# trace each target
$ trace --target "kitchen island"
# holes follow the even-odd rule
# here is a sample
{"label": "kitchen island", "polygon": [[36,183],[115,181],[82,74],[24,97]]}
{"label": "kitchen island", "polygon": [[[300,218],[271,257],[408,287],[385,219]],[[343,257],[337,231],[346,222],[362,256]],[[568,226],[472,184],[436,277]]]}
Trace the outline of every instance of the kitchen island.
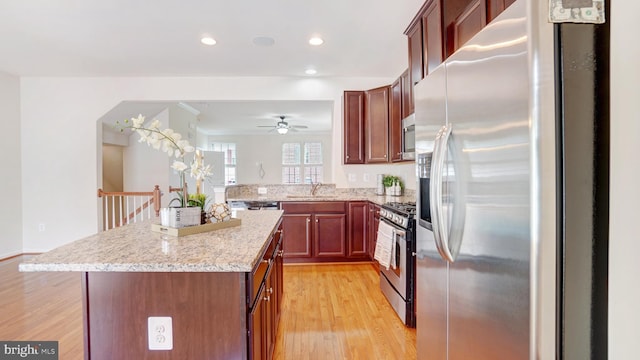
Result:
{"label": "kitchen island", "polygon": [[[96,234],[68,244],[33,258],[20,265],[20,271],[75,271],[82,272],[85,355],[85,359],[236,359],[254,358],[271,351],[280,310],[279,305],[282,289],[282,259],[280,229],[282,211],[267,211],[239,212],[238,217],[243,221],[241,226],[181,237],[173,237],[151,231],[151,222],[136,223]],[[168,327],[166,318],[171,318]],[[160,326],[153,321],[161,321]]]}

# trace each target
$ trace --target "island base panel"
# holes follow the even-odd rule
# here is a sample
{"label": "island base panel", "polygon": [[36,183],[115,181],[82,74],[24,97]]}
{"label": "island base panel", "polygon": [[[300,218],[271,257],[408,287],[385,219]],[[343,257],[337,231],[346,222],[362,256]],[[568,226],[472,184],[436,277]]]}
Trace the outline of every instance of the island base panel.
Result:
{"label": "island base panel", "polygon": [[[246,310],[244,284],[244,273],[223,272],[219,273],[160,273],[88,272],[83,274],[83,290],[85,333],[85,359],[96,360],[109,359],[246,359]],[[149,350],[147,318],[152,316],[171,316],[173,324],[173,350]]]}

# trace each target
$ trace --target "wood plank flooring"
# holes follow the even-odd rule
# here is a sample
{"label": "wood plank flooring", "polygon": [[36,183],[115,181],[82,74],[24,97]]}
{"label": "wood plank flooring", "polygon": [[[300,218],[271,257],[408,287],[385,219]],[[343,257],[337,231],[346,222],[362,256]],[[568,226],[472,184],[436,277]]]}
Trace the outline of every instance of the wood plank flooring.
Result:
{"label": "wood plank flooring", "polygon": [[284,267],[284,285],[283,308],[276,342],[274,359],[416,359],[416,336],[415,329],[406,328],[397,316],[381,292],[379,286],[379,277],[370,264],[343,264],[319,265],[293,265]]}
{"label": "wood plank flooring", "polygon": [[[316,265],[284,265],[284,286],[283,309],[275,347],[274,359],[416,359],[415,329],[408,329],[403,325],[379,290],[378,277],[370,264],[320,264]],[[59,340],[60,360],[83,360],[82,306],[81,301],[81,282],[79,273],[19,273],[18,264],[29,256],[21,256],[0,262],[0,340]]]}

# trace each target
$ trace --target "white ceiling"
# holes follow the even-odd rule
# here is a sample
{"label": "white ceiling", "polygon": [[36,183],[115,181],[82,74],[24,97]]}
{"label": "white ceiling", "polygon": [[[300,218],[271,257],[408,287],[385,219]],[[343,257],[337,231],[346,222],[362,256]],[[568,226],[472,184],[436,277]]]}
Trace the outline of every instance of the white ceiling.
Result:
{"label": "white ceiling", "polygon": [[[272,76],[305,77],[304,70],[311,67],[317,70],[315,77],[398,77],[407,67],[407,40],[403,31],[422,4],[423,0],[202,0],[179,1],[175,0],[0,0],[0,71],[20,76],[71,76],[88,77],[149,76]],[[199,127],[209,133],[228,133],[255,130],[257,125],[275,124],[279,115],[291,116],[291,125],[308,125],[310,131],[328,131],[333,104],[325,102],[264,102],[250,103],[230,102],[196,103],[189,104],[202,112]],[[167,103],[125,103],[105,115],[106,121],[119,120],[142,113],[157,114]],[[267,35],[275,40],[274,46],[253,45],[252,39]],[[200,44],[200,37],[205,34],[213,36],[218,42],[213,47]],[[320,35],[326,42],[317,48],[307,43],[312,35]],[[246,121],[228,121],[228,119],[246,119]]]}

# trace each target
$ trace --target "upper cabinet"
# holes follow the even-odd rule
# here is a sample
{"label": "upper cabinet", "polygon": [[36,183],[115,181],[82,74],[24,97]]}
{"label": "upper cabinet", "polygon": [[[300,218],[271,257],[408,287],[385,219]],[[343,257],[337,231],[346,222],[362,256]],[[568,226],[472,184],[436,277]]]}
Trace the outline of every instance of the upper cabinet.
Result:
{"label": "upper cabinet", "polygon": [[403,130],[402,127],[403,110],[402,103],[403,94],[402,90],[402,77],[400,77],[390,86],[390,100],[389,123],[389,145],[390,161],[395,162],[403,160],[402,137]]}
{"label": "upper cabinet", "polygon": [[407,102],[407,115],[414,112],[414,104],[413,87],[477,33],[489,22],[495,18],[516,0],[427,0],[419,10],[404,32],[408,39],[408,54],[409,58],[408,87],[406,91],[409,98]]}
{"label": "upper cabinet", "polygon": [[516,0],[487,0],[487,22],[490,22],[494,19],[504,10]]}
{"label": "upper cabinet", "polygon": [[366,91],[365,106],[365,163],[384,163],[389,161],[389,100],[390,86],[384,86]]}
{"label": "upper cabinet", "polygon": [[414,112],[413,87],[443,61],[444,54],[442,24],[442,0],[427,0],[414,18],[405,32],[408,38],[409,74],[409,88],[407,91],[409,94],[409,106],[407,115]]}
{"label": "upper cabinet", "polygon": [[344,126],[343,130],[344,164],[365,164],[364,149],[364,115],[365,91],[345,91],[343,100],[344,114],[343,116]]}
{"label": "upper cabinet", "polygon": [[457,6],[446,12],[445,24],[447,25],[446,40],[446,51],[447,57],[451,55],[484,27],[487,23],[486,6],[486,0],[476,0],[472,1],[464,0],[458,0],[456,1],[447,1]]}

